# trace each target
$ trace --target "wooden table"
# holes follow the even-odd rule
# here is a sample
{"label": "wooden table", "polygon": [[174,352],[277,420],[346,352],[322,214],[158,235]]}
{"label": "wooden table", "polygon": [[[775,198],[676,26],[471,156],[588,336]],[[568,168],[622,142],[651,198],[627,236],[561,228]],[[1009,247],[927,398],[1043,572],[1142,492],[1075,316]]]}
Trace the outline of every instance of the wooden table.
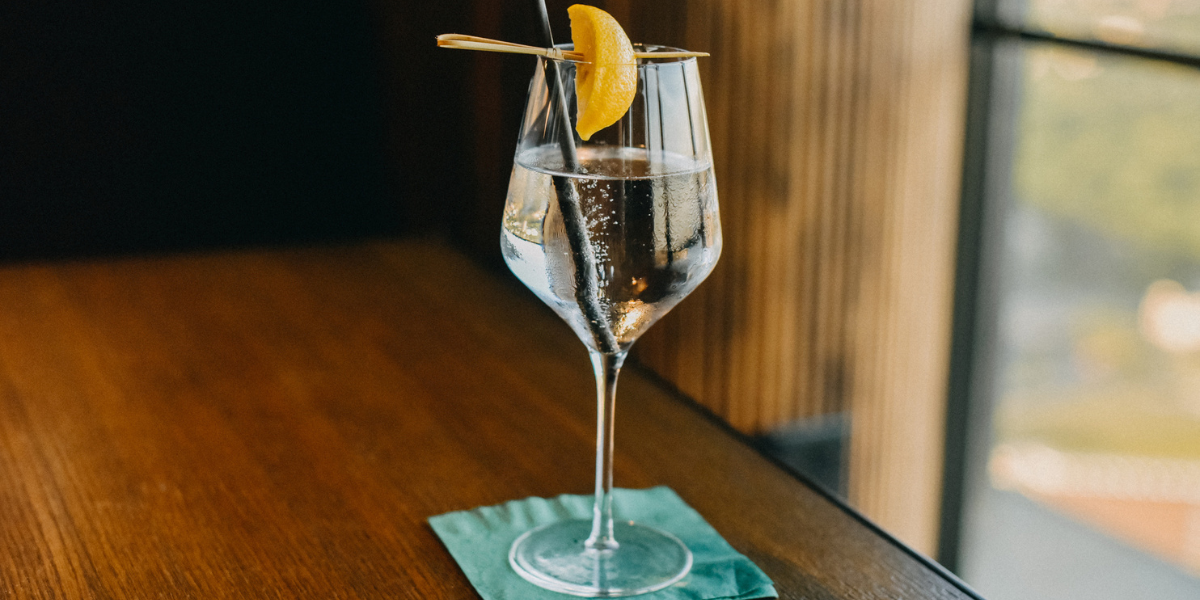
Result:
{"label": "wooden table", "polygon": [[[242,252],[0,267],[0,598],[477,598],[476,594],[425,521],[431,515],[528,496],[591,492],[594,394],[586,353],[564,324],[511,281],[481,269],[441,243],[417,240],[314,249]],[[774,579],[783,598],[973,598],[971,592],[748,447],[736,435],[635,369],[626,369],[618,396],[616,483],[627,488],[668,484]]]}

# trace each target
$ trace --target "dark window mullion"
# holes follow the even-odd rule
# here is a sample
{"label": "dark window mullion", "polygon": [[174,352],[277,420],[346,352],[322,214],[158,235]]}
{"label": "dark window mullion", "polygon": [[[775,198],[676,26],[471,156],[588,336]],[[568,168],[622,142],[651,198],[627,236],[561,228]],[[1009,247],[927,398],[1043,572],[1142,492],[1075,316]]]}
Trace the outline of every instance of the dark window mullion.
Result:
{"label": "dark window mullion", "polygon": [[977,19],[973,26],[973,36],[977,39],[981,37],[1002,38],[1017,38],[1025,41],[1060,44],[1068,47],[1156,60],[1200,68],[1200,56],[1172,51],[1117,44],[1096,40],[1058,36],[1048,32],[1010,27]]}
{"label": "dark window mullion", "polygon": [[992,441],[992,414],[995,402],[991,390],[995,375],[1000,263],[1003,252],[1003,226],[1008,208],[1016,132],[1009,124],[1015,121],[1020,79],[1013,54],[1016,46],[994,37],[977,36],[973,41],[957,248],[955,293],[947,403],[942,510],[939,535],[938,560],[957,574],[961,566],[962,538],[971,516],[966,512],[978,490],[986,486],[986,466]]}

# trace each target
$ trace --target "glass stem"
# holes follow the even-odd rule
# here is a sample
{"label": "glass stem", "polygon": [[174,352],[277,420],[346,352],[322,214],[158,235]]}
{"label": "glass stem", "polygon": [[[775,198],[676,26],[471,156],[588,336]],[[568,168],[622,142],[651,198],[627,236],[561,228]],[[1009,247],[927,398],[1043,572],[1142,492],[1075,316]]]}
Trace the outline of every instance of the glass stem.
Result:
{"label": "glass stem", "polygon": [[595,493],[592,531],[584,545],[590,550],[615,550],[619,544],[614,538],[612,508],[614,423],[616,386],[620,370],[626,357],[626,352],[604,353],[592,350],[590,354],[596,376],[598,408],[597,413],[597,427]]}

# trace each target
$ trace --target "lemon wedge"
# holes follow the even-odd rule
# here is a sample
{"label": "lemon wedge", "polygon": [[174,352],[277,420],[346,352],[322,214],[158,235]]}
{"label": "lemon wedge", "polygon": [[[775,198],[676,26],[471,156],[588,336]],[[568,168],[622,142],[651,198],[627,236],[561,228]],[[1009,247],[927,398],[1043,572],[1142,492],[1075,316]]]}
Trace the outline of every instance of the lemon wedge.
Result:
{"label": "lemon wedge", "polygon": [[617,21],[608,13],[596,7],[577,4],[568,8],[575,51],[582,54],[584,63],[578,65],[576,71],[576,90],[578,109],[576,130],[582,140],[589,140],[592,135],[618,121],[628,110],[635,96],[637,85],[636,60],[631,42]]}

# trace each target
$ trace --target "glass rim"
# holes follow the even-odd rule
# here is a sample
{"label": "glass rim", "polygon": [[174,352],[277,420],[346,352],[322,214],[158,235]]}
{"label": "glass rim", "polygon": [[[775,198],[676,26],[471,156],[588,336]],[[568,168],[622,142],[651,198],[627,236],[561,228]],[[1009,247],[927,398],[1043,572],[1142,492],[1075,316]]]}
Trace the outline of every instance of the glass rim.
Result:
{"label": "glass rim", "polygon": [[[696,63],[698,57],[665,57],[659,58],[649,57],[637,58],[639,62],[628,65],[615,65],[619,66],[652,67],[656,68],[662,65]],[[657,44],[632,43],[635,51],[648,52],[690,52],[686,49]],[[564,58],[558,58],[538,55],[539,59],[553,63],[584,65],[591,65],[591,63]],[[554,48],[562,50],[574,50],[574,43],[554,44]]]}

